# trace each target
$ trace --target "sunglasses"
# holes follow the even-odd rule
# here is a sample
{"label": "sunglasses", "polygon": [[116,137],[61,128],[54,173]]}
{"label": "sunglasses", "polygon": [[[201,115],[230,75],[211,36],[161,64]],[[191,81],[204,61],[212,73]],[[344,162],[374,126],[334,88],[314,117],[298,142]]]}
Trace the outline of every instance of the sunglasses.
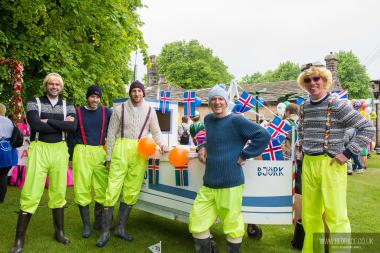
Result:
{"label": "sunglasses", "polygon": [[308,78],[310,77],[304,78],[304,83],[311,83],[311,81],[317,82],[322,78],[319,76],[315,76],[317,77]]}

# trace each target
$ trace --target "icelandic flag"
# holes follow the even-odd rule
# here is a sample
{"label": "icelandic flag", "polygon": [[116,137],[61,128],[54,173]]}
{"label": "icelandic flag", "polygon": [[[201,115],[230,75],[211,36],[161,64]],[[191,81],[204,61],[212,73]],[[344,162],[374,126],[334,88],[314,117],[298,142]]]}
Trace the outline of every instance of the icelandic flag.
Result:
{"label": "icelandic flag", "polygon": [[284,160],[281,144],[276,137],[275,139],[271,139],[268,144],[266,149],[263,151],[262,155],[262,159],[265,160]]}
{"label": "icelandic flag", "polygon": [[343,100],[344,102],[348,102],[348,95],[347,91],[342,89],[343,90],[338,90],[331,92],[331,94],[332,96],[338,98],[336,99]]}
{"label": "icelandic flag", "polygon": [[234,107],[232,111],[235,113],[242,113],[246,112],[255,107],[256,101],[252,95],[245,91],[243,91],[243,92],[240,96],[236,102]]}
{"label": "icelandic flag", "polygon": [[186,165],[182,166],[176,166],[175,169],[175,174],[176,186],[187,186],[189,185],[188,180],[189,176],[188,173],[188,166]]}
{"label": "icelandic flag", "polygon": [[159,182],[159,167],[160,159],[149,159],[148,162],[148,174],[149,184],[158,184]]}
{"label": "icelandic flag", "polygon": [[170,92],[171,91],[160,90],[159,108],[160,112],[164,114],[169,111]]}
{"label": "icelandic flag", "polygon": [[191,116],[195,116],[195,108],[196,100],[195,91],[185,91],[184,94],[184,115],[188,117]]}
{"label": "icelandic flag", "polygon": [[287,136],[289,135],[289,131],[291,130],[291,126],[288,124],[283,120],[282,120],[277,116],[275,116],[275,117],[268,127],[267,130],[271,135],[271,137],[272,139],[277,138],[280,144],[281,143],[282,143]]}

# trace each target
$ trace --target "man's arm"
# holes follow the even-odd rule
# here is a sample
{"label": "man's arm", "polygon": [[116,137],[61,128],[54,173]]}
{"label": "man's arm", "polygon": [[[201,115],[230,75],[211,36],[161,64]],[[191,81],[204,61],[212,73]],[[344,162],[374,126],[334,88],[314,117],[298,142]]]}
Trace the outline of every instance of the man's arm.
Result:
{"label": "man's arm", "polygon": [[113,110],[108,127],[107,139],[106,140],[107,152],[107,156],[106,160],[109,161],[111,160],[112,155],[112,151],[115,144],[116,138],[117,133],[120,127],[120,123],[121,109],[119,105],[118,107]]}
{"label": "man's arm", "polygon": [[241,137],[246,141],[250,140],[249,144],[241,152],[240,157],[243,161],[249,158],[255,157],[261,154],[267,146],[270,139],[270,135],[267,130],[257,124],[250,121],[241,116],[242,117],[236,117],[236,121],[235,123],[236,129],[240,134]]}
{"label": "man's arm", "polygon": [[71,132],[75,132],[77,127],[77,120],[76,113],[75,109],[73,105],[67,105],[67,116],[62,122],[61,120],[49,119],[47,121],[48,124],[53,127],[60,131]]}
{"label": "man's arm", "polygon": [[45,122],[42,122],[39,115],[38,110],[37,103],[35,99],[33,100],[28,102],[27,105],[27,112],[26,114],[27,120],[32,130],[37,132],[44,133],[54,133],[58,132],[57,129],[56,129]]}
{"label": "man's arm", "polygon": [[[346,149],[342,153],[345,157],[349,159],[354,154],[359,154],[361,150],[367,146],[370,142],[372,138],[375,134],[375,129],[371,121],[362,116],[358,111],[354,110],[348,105],[338,101],[336,114],[339,121],[343,123],[346,128],[350,128],[351,127],[356,129],[356,135],[349,142]],[[343,158],[340,153],[338,158]]]}

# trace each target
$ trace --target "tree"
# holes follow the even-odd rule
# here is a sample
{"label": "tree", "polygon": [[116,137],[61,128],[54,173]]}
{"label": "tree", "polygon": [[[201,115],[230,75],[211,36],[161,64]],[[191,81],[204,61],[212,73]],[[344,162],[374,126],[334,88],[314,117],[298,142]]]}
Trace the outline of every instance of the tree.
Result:
{"label": "tree", "polygon": [[359,59],[350,51],[348,52],[344,51],[340,51],[335,54],[338,61],[337,68],[337,75],[341,84],[343,88],[348,90],[349,98],[369,98],[371,95],[369,88],[370,83],[370,79],[368,75],[364,66],[360,64]]}
{"label": "tree", "polygon": [[255,72],[254,74],[250,75],[246,74],[248,75],[243,76],[241,80],[238,82],[241,84],[249,84],[258,83],[260,82],[263,75],[259,72]]}
{"label": "tree", "polygon": [[[146,46],[140,28],[142,24],[137,13],[137,9],[142,7],[141,0],[112,1],[90,0],[58,0],[54,1],[44,0],[15,0],[15,1],[0,1],[0,58],[16,58],[24,63],[24,86],[23,95],[24,101],[29,98],[43,93],[42,86],[42,81],[45,75],[50,72],[57,72],[63,76],[65,84],[64,95],[76,104],[84,102],[87,87],[94,83],[103,86],[104,101],[108,106],[114,98],[126,95],[125,86],[132,76],[129,63],[131,52],[139,49],[147,60]],[[1,81],[7,78],[0,78]]]}
{"label": "tree", "polygon": [[283,63],[280,63],[278,67],[274,70],[269,70],[262,74],[259,72],[257,72],[252,75],[245,75],[240,82],[240,83],[245,84],[260,83],[269,82],[281,81],[292,80],[296,80],[300,72],[300,68],[298,64],[293,63],[289,61],[287,61]]}
{"label": "tree", "polygon": [[173,42],[164,45],[161,52],[157,58],[157,68],[159,74],[164,74],[167,81],[175,84],[183,88],[197,88],[210,87],[218,83],[229,83],[233,77],[228,71],[226,65],[224,65],[223,61],[216,56],[214,56],[212,50],[203,46],[196,40],[192,40],[188,42],[184,41]]}

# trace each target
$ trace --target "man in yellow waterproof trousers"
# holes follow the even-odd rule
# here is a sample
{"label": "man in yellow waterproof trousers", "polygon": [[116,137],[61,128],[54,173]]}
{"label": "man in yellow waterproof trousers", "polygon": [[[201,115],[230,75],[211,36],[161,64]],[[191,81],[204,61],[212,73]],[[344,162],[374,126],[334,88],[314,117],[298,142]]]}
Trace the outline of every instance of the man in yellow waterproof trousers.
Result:
{"label": "man in yellow waterproof trousers", "polygon": [[66,140],[66,132],[73,132],[76,128],[76,118],[75,109],[72,104],[66,103],[66,101],[59,97],[64,85],[62,77],[56,73],[51,73],[46,76],[43,82],[43,86],[45,91],[45,95],[41,97],[33,99],[27,103],[27,112],[26,116],[31,128],[31,141],[28,151],[27,168],[25,182],[21,193],[20,202],[20,208],[17,225],[15,243],[11,252],[16,253],[22,252],[24,243],[25,234],[32,214],[36,211],[44,190],[47,175],[49,175],[49,188],[48,192],[49,198],[48,207],[52,209],[55,232],[55,238],[59,243],[67,244],[71,241],[64,235],[64,206],[66,202],[65,198],[67,185],[67,172],[69,155]]}
{"label": "man in yellow waterproof trousers", "polygon": [[118,220],[114,232],[116,236],[124,240],[130,241],[134,238],[126,232],[125,226],[133,206],[137,202],[144,177],[146,166],[146,159],[139,154],[137,149],[139,139],[151,133],[155,141],[160,147],[162,151],[166,151],[167,147],[163,143],[161,136],[161,132],[155,110],[151,108],[149,104],[144,101],[145,91],[144,86],[140,81],[135,81],[130,85],[129,94],[130,98],[121,105],[114,108],[110,122],[107,137],[107,161],[109,169],[109,176],[104,205],[102,221],[102,232],[96,244],[99,247],[103,247],[109,240],[113,210],[123,189],[123,197],[120,203]]}
{"label": "man in yellow waterproof trousers", "polygon": [[[332,83],[332,73],[319,63],[311,63],[302,67],[302,71],[298,78],[298,84],[310,94],[310,98],[301,105],[300,112],[300,121],[298,133],[298,141],[304,155],[302,170],[302,220],[305,232],[303,251],[308,253],[324,247],[320,242],[324,242],[324,226],[321,213],[325,212],[325,219],[331,238],[344,236],[345,238],[350,237],[351,230],[347,213],[346,192],[347,180],[346,161],[354,154],[358,154],[371,140],[375,132],[371,122],[362,116],[347,104],[331,95],[328,91]],[[357,129],[357,135],[344,148],[344,134],[347,128],[353,128]],[[334,245],[330,245],[330,253],[335,251]],[[315,240],[317,238],[323,240]]]}
{"label": "man in yellow waterproof trousers", "polygon": [[206,141],[200,145],[199,154],[200,161],[206,164],[205,173],[203,179],[204,183],[197,195],[190,213],[189,222],[189,230],[194,239],[195,253],[207,253],[211,252],[210,228],[214,223],[218,216],[223,224],[223,231],[227,238],[227,249],[229,253],[239,253],[244,232],[245,232],[243,218],[241,214],[242,202],[242,196],[244,185],[244,177],[242,166],[246,159],[260,155],[267,145],[269,141],[270,137],[269,133],[262,127],[246,119],[241,115],[231,113],[227,110],[228,100],[227,93],[222,86],[216,85],[210,91],[208,95],[209,103],[212,113],[207,115],[204,119],[206,134]]}
{"label": "man in yellow waterproof trousers", "polygon": [[74,179],[74,199],[79,208],[81,218],[83,225],[82,238],[88,238],[91,232],[89,204],[92,202],[92,188],[94,191],[94,198],[95,202],[94,213],[94,229],[100,230],[101,226],[101,215],[102,209],[105,199],[105,193],[107,188],[108,178],[108,171],[105,166],[106,158],[106,152],[104,148],[105,140],[107,133],[108,126],[112,111],[104,106],[100,105],[100,101],[102,96],[102,90],[100,86],[93,85],[88,88],[86,95],[87,102],[85,106],[81,106],[77,108],[78,127],[76,132],[73,135],[72,141],[70,142],[71,146],[75,145],[72,163]]}

